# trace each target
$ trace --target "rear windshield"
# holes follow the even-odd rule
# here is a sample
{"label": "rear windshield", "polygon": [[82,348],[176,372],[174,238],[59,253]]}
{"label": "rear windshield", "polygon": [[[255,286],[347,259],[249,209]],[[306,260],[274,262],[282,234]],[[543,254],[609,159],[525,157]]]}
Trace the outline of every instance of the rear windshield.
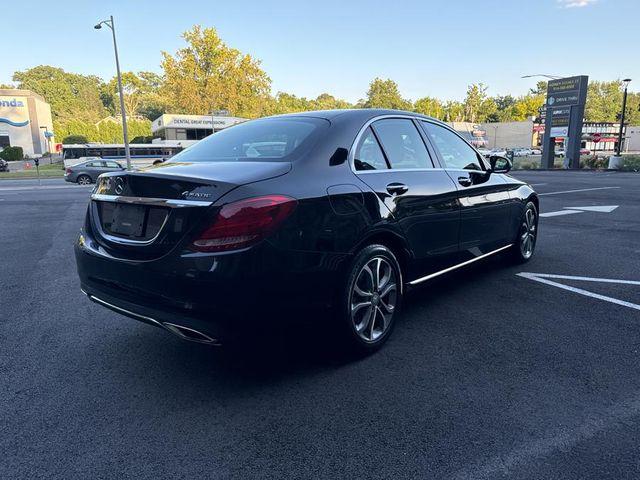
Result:
{"label": "rear windshield", "polygon": [[326,120],[304,117],[306,118],[273,118],[250,121],[225,129],[206,138],[171,158],[171,162],[204,162],[227,161],[277,161],[290,160],[293,153],[312,143],[322,129],[326,128],[330,124]]}

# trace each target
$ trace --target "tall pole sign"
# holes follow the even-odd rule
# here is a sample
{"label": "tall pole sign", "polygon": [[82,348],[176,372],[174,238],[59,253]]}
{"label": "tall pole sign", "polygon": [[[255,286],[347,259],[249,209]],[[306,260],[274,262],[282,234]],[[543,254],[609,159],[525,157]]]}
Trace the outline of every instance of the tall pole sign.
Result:
{"label": "tall pole sign", "polygon": [[565,155],[571,168],[579,168],[580,156],[580,146],[588,82],[588,76],[583,75],[548,81],[547,94],[542,163],[542,168],[553,168],[555,153],[556,138],[565,138]]}

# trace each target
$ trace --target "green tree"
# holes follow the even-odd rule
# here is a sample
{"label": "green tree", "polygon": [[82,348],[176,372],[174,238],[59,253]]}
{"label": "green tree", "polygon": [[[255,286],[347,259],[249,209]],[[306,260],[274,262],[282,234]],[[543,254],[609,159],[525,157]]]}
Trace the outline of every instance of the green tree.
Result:
{"label": "green tree", "polygon": [[62,143],[65,144],[85,144],[89,142],[89,141],[85,136],[81,135],[68,135],[62,138]]}
{"label": "green tree", "polygon": [[304,97],[298,97],[295,95],[282,92],[278,92],[271,102],[268,113],[271,114],[282,114],[306,111],[311,109],[310,102]]}
{"label": "green tree", "polygon": [[104,117],[106,113],[100,95],[102,82],[97,76],[87,76],[65,72],[63,69],[49,66],[38,66],[28,70],[15,72],[13,78],[19,88],[31,90],[43,96],[51,107],[54,120],[64,121],[75,119],[90,122],[96,122]]}
{"label": "green tree", "polygon": [[585,110],[585,120],[592,122],[614,122],[619,121],[619,116],[621,109],[623,95],[622,90],[622,82],[619,80],[609,82],[603,81],[593,81],[589,82],[587,93],[587,98]]}
{"label": "green tree", "polygon": [[[143,72],[136,73],[130,72],[123,72],[122,76],[125,110],[129,117],[144,117],[150,120],[154,120],[159,116],[167,111],[169,102],[160,94],[160,90],[163,84],[163,78],[159,75],[153,72]],[[102,93],[103,102],[112,114],[120,114],[120,107],[117,77],[113,77],[104,87]]]}
{"label": "green tree", "polygon": [[430,97],[425,97],[417,100],[414,104],[414,110],[415,112],[430,116],[441,120],[445,118],[445,107],[442,102],[438,99]]}
{"label": "green tree", "polygon": [[449,122],[460,122],[465,120],[465,108],[462,102],[456,101],[447,101],[444,106],[444,116],[443,120]]}
{"label": "green tree", "polygon": [[164,71],[165,82],[161,89],[164,96],[170,100],[171,110],[176,113],[199,114],[206,114],[214,110],[227,109],[234,115],[251,118],[258,117],[265,113],[269,105],[270,79],[260,67],[260,62],[249,55],[227,46],[221,39],[214,28],[202,28],[198,24],[182,35],[188,46],[178,50],[175,55],[163,52],[162,67]]}
{"label": "green tree", "polygon": [[371,83],[367,92],[367,97],[362,106],[365,108],[381,108],[403,110],[411,110],[412,106],[411,102],[403,98],[400,94],[397,83],[391,79],[383,80],[379,78],[375,78]]}
{"label": "green tree", "polygon": [[311,110],[321,110],[344,109],[348,109],[353,108],[353,104],[350,103],[344,100],[338,99],[331,95],[327,93],[323,93],[318,96],[315,100],[311,100],[310,103]]}
{"label": "green tree", "polygon": [[547,88],[548,84],[547,81],[538,81],[535,88],[530,89],[530,94],[536,96],[540,95],[546,98],[547,92]]}
{"label": "green tree", "polygon": [[512,121],[513,119],[512,115],[513,113],[512,109],[516,102],[516,100],[513,96],[509,95],[505,95],[503,96],[499,95],[492,98],[496,106],[496,111],[489,115],[486,121],[495,122],[503,122]]}
{"label": "green tree", "polygon": [[513,121],[523,121],[532,116],[539,116],[539,109],[544,105],[545,97],[541,95],[536,95],[528,94],[518,98],[515,103],[511,108],[511,117]]}
{"label": "green tree", "polygon": [[464,112],[465,120],[473,123],[483,121],[482,116],[487,116],[491,113],[496,110],[495,103],[487,103],[488,99],[487,91],[488,87],[481,83],[469,85],[464,103]]}

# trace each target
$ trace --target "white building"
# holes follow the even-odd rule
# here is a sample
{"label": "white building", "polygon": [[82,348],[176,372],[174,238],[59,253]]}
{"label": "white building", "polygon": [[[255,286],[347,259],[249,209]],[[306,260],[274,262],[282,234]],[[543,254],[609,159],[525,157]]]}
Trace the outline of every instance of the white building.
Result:
{"label": "white building", "polygon": [[12,89],[0,89],[0,147],[15,146],[22,147],[24,155],[31,157],[40,156],[48,150],[54,150],[54,144],[51,110],[49,104],[39,95],[28,90]]}
{"label": "white building", "polygon": [[190,115],[164,114],[152,122],[151,129],[153,136],[161,138],[163,140],[199,140],[213,133],[247,120],[243,118],[230,116],[206,115]]}

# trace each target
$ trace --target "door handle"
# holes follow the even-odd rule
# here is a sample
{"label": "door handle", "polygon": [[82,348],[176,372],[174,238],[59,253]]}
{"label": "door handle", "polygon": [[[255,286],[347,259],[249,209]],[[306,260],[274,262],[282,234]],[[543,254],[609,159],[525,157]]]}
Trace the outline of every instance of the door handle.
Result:
{"label": "door handle", "polygon": [[458,177],[458,183],[463,186],[466,187],[467,187],[472,185],[472,181],[471,178],[463,176],[459,176],[461,177]]}
{"label": "door handle", "polygon": [[404,184],[395,182],[387,185],[386,190],[392,195],[401,195],[407,192],[409,188]]}

